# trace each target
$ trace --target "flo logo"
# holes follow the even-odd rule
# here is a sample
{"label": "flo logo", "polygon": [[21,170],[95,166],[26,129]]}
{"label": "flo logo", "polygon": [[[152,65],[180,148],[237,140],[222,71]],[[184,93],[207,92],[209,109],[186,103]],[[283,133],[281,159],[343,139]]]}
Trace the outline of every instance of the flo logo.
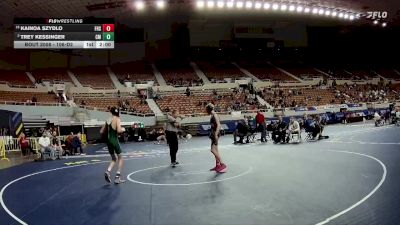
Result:
{"label": "flo logo", "polygon": [[367,12],[367,14],[366,18],[371,19],[386,19],[388,14],[387,11],[369,11],[371,12]]}

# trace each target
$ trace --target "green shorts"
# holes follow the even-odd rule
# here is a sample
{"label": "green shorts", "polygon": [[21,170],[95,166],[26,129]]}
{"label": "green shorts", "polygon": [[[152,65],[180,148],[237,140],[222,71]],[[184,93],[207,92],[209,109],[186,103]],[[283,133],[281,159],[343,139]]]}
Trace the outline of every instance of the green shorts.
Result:
{"label": "green shorts", "polygon": [[108,142],[107,145],[110,156],[111,155],[117,154],[118,155],[122,153],[121,147],[120,147],[119,143],[116,143]]}

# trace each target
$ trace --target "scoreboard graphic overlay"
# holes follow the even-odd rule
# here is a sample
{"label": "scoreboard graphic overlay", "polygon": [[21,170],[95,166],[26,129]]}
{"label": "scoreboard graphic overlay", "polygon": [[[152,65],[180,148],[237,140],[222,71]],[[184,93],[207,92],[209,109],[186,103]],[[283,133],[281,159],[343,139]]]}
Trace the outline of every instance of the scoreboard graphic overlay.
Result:
{"label": "scoreboard graphic overlay", "polygon": [[15,30],[14,35],[14,48],[17,49],[114,49],[114,29],[115,28],[114,19],[108,18],[58,19],[34,18],[14,18],[14,25]]}

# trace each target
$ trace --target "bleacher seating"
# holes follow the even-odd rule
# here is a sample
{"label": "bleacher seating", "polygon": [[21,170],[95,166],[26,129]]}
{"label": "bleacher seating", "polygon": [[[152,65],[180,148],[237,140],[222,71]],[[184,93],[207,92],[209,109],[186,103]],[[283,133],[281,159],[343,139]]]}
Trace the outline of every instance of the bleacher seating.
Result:
{"label": "bleacher seating", "polygon": [[73,83],[71,79],[67,73],[67,69],[57,68],[50,68],[48,69],[39,69],[32,71],[32,74],[36,80],[37,82],[38,80],[45,81],[49,81],[53,83],[56,82],[69,82]]}
{"label": "bleacher seating", "polygon": [[[93,98],[87,98],[77,97],[79,98],[75,98],[75,103],[79,106],[87,106],[95,108],[99,110],[106,111],[110,107],[116,106],[120,106],[122,102],[126,102],[127,101],[129,102],[129,106],[127,106],[128,110],[126,111],[130,111],[136,113],[148,114],[152,112],[146,101],[140,101],[142,100],[138,97],[121,97],[119,98],[115,97]],[[134,110],[129,110],[129,108],[135,109]],[[85,104],[81,104],[84,100]]]}
{"label": "bleacher seating", "polygon": [[396,91],[397,93],[398,91],[398,96],[400,99],[400,83],[396,83],[398,84],[393,84],[391,87],[391,89]]}
{"label": "bleacher seating", "polygon": [[320,89],[321,88],[297,88],[275,89],[266,89],[262,91],[261,96],[271,105],[278,108],[295,107],[305,107],[322,105],[333,104],[355,103],[368,102],[373,102],[377,101],[380,102],[398,100],[400,95],[392,90],[396,90],[396,84],[389,88],[385,86],[371,85],[342,85],[336,87]]}
{"label": "bleacher seating", "polygon": [[286,81],[297,82],[297,80],[274,67],[268,64],[256,64],[242,63],[241,66],[258,78],[263,81]]}
{"label": "bleacher seating", "polygon": [[362,79],[362,80],[373,79],[371,78],[378,76],[372,72],[368,70],[356,69],[358,70],[347,70],[353,75],[353,79],[359,80]]}
{"label": "bleacher seating", "polygon": [[72,70],[75,75],[79,81],[83,86],[90,86],[95,89],[113,89],[114,87],[112,82],[105,67],[98,66],[98,67],[93,66],[91,67],[82,67],[76,68]]}
{"label": "bleacher seating", "polygon": [[37,102],[44,103],[57,103],[58,99],[55,94],[42,93],[38,92],[26,92],[6,91],[0,91],[0,101],[18,102],[25,103],[32,100],[34,96],[37,100]]}
{"label": "bleacher seating", "polygon": [[187,64],[188,65],[171,66],[160,64],[161,65],[157,65],[158,70],[160,71],[167,84],[167,85],[171,85],[176,87],[189,86],[200,86],[203,84],[202,81],[197,75],[191,66]]}
{"label": "bleacher seating", "polygon": [[300,68],[300,67],[298,68],[283,68],[283,69],[292,74],[300,78],[301,79],[307,78],[320,77],[325,77],[327,76],[317,71],[312,68],[308,68],[306,67]]}
{"label": "bleacher seating", "polygon": [[25,71],[15,70],[0,70],[0,81],[9,83],[9,84],[13,85],[30,86],[34,86],[32,82],[26,74]]}
{"label": "bleacher seating", "polygon": [[151,65],[147,65],[143,62],[139,61],[137,62],[121,63],[112,65],[111,69],[114,72],[121,84],[124,84],[125,80],[131,82],[135,84],[143,84],[148,82],[149,81],[153,81],[155,85],[156,83],[157,85],[157,81],[155,76],[151,67]]}
{"label": "bleacher seating", "polygon": [[196,62],[196,63],[209,80],[214,83],[222,82],[226,82],[225,80],[226,78],[239,79],[244,78],[247,76],[241,72],[238,68],[230,63],[220,63],[214,64],[206,62]]}
{"label": "bleacher seating", "polygon": [[302,107],[322,105],[331,104],[341,104],[335,99],[335,95],[333,91],[329,89],[316,89],[294,88],[290,89],[276,89],[263,92],[262,96],[268,103],[274,107],[280,108],[301,106]]}
{"label": "bleacher seating", "polygon": [[216,107],[216,111],[225,112],[233,110],[239,108],[242,110],[253,110],[257,107],[255,101],[254,104],[249,104],[245,93],[236,92],[228,91],[215,94],[215,93],[208,91],[203,91],[199,93],[193,93],[189,96],[181,93],[169,94],[165,95],[161,94],[163,98],[156,101],[162,111],[165,112],[171,111],[175,109],[180,111],[179,112],[184,115],[201,114],[205,114],[205,105],[208,103],[213,103]]}
{"label": "bleacher seating", "polygon": [[382,76],[388,79],[400,80],[400,74],[396,73],[395,70],[391,69],[380,69],[376,70],[377,73]]}
{"label": "bleacher seating", "polygon": [[311,66],[305,64],[301,62],[295,61],[276,61],[272,64],[284,70],[301,79],[308,79],[316,77],[321,77],[328,78],[326,75],[316,70]]}
{"label": "bleacher seating", "polygon": [[354,78],[354,76],[350,73],[349,72],[343,69],[326,68],[325,68],[323,69],[321,69],[321,70],[335,78],[340,79],[349,79],[349,80]]}
{"label": "bleacher seating", "polygon": [[[399,98],[399,95],[392,91],[395,90],[395,86],[389,87],[385,86],[371,85],[361,85],[353,86],[345,85],[343,86],[338,86],[335,88],[341,92],[341,93],[345,94],[347,99],[351,99],[354,102],[369,102],[380,101],[378,102],[389,100],[387,101],[391,101]],[[362,93],[362,97],[360,96]]]}

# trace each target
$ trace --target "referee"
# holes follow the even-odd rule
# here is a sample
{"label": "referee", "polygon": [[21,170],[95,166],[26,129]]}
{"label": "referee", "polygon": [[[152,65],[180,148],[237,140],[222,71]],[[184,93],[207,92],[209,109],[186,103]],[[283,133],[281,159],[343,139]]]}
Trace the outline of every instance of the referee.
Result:
{"label": "referee", "polygon": [[176,161],[176,156],[178,149],[178,136],[177,138],[178,129],[180,126],[180,120],[178,111],[175,108],[172,112],[172,115],[168,114],[167,116],[166,131],[166,137],[169,147],[170,150],[171,166],[174,167],[180,163]]}

